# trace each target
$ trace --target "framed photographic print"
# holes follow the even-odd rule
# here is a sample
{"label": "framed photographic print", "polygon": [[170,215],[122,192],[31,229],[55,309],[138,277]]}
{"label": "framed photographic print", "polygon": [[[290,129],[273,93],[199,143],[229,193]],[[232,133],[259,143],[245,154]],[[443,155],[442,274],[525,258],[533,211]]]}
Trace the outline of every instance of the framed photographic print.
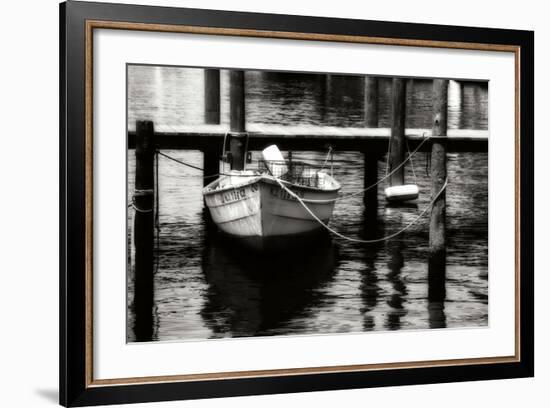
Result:
{"label": "framed photographic print", "polygon": [[77,406],[521,377],[534,374],[533,319],[533,155],[534,33],[523,31],[67,1],[60,6],[61,87],[60,130],[61,235],[60,308],[60,404]]}

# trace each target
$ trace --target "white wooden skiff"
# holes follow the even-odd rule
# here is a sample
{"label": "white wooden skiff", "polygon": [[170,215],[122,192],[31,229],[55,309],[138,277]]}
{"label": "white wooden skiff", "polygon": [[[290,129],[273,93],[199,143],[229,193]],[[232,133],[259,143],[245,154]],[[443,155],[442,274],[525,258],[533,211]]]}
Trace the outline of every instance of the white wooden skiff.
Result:
{"label": "white wooden skiff", "polygon": [[339,183],[326,173],[318,173],[321,182],[314,186],[293,183],[281,179],[277,180],[272,176],[264,174],[255,174],[249,171],[232,171],[229,175],[223,176],[206,186],[203,191],[205,202],[210,212],[213,222],[218,226],[220,230],[232,236],[243,238],[259,238],[292,236],[311,232],[323,227],[305,210],[301,203],[280,186],[280,182],[302,199],[311,211],[326,224],[329,222],[340,187]]}

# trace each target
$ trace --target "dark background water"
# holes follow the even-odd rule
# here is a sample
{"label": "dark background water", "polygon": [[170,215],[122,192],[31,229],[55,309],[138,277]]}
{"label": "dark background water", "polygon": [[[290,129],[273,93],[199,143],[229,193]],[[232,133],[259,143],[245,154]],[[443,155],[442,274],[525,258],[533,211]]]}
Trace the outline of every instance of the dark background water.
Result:
{"label": "dark background water", "polygon": [[[379,244],[359,244],[337,239],[327,239],[314,245],[274,256],[249,254],[235,249],[205,226],[202,193],[202,172],[179,165],[161,157],[159,163],[160,225],[158,268],[154,278],[153,307],[144,328],[136,318],[133,291],[132,255],[130,250],[128,278],[128,341],[197,339],[264,335],[336,333],[361,331],[485,326],[488,322],[488,260],[487,207],[488,157],[486,153],[449,153],[448,157],[447,222],[447,265],[446,298],[444,302],[429,302],[428,297],[428,216],[396,238]],[[360,127],[364,122],[363,81],[361,77],[279,73],[248,71],[246,75],[247,123],[308,124]],[[203,69],[129,66],[128,75],[128,122],[131,128],[137,119],[150,119],[166,127],[204,123]],[[361,195],[337,202],[331,222],[333,228],[351,237],[382,237],[398,230],[415,218],[430,202],[430,184],[426,169],[426,154],[420,153],[414,157],[415,178],[410,165],[406,170],[406,179],[420,186],[420,196],[416,205],[394,208],[386,206],[383,195],[384,183],[378,186],[379,205],[377,220],[366,217]],[[451,81],[449,87],[449,128],[488,129],[488,83]],[[432,115],[431,80],[410,79],[407,83],[407,128],[430,128]],[[363,188],[363,155],[357,152],[335,152],[334,177],[341,182],[343,195]],[[382,78],[379,82],[380,127],[389,126],[391,78]],[[199,151],[165,151],[169,155],[201,167],[203,154]],[[228,71],[222,71],[222,123],[228,123]],[[128,153],[128,198],[133,194],[135,157],[131,149]],[[326,154],[313,152],[294,152],[294,157],[314,163],[324,161]],[[385,162],[379,163],[379,176],[385,173]],[[129,210],[129,242],[131,238],[132,214]]]}

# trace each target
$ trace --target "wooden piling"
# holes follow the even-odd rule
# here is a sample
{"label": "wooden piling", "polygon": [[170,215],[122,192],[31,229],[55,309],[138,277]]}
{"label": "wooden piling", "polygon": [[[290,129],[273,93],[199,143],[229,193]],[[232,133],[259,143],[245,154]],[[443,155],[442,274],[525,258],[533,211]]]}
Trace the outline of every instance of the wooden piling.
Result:
{"label": "wooden piling", "polygon": [[230,140],[231,164],[231,169],[240,170],[244,169],[245,158],[246,138],[245,92],[244,75],[244,71],[236,70],[230,70],[230,126],[231,136]]}
{"label": "wooden piling", "polygon": [[[216,179],[214,176],[220,173],[220,148],[209,148],[202,151],[203,155],[203,182],[205,186]],[[211,177],[205,177],[207,176],[213,176]]]}
{"label": "wooden piling", "polygon": [[204,99],[205,107],[205,124],[220,124],[220,73],[219,69],[205,69],[204,73],[205,77],[204,78],[205,100]]}
{"label": "wooden piling", "polygon": [[151,340],[153,295],[153,257],[154,235],[154,155],[155,151],[154,140],[154,126],[152,121],[137,121],[136,126],[136,142],[135,155],[136,159],[135,178],[135,188],[133,205],[135,213],[134,224],[134,247],[135,251],[134,276],[134,292],[135,330],[136,340]]}
{"label": "wooden piling", "polygon": [[365,79],[365,126],[368,128],[378,128],[378,78],[366,76]]}
{"label": "wooden piling", "polygon": [[[374,77],[365,77],[365,126],[368,128],[378,128],[378,78]],[[364,161],[364,189],[370,187],[378,181],[378,163],[379,155],[368,151],[363,151]],[[378,186],[371,188],[364,193],[363,199],[365,206],[366,220],[376,219],[378,207]]]}
{"label": "wooden piling", "polygon": [[363,201],[365,205],[365,212],[367,220],[376,219],[378,210],[378,186],[370,187],[378,182],[378,162],[379,154],[366,151],[363,152],[364,162],[364,188],[372,187],[365,191],[363,197]]}
{"label": "wooden piling", "polygon": [[[392,84],[391,128],[390,152],[389,163],[389,172],[391,172],[404,161],[405,155],[405,126],[406,104],[406,79],[402,78],[394,78]],[[404,172],[405,166],[402,166],[392,174],[389,179],[390,186],[402,185],[405,183]]]}
{"label": "wooden piling", "polygon": [[[446,192],[442,191],[434,202],[431,211],[429,237],[429,299],[433,301],[443,301],[445,296],[446,252]],[[447,178],[446,152],[448,80],[436,79],[433,84],[433,120],[432,135],[435,137],[432,142],[431,159],[431,192],[433,197],[441,191]]]}

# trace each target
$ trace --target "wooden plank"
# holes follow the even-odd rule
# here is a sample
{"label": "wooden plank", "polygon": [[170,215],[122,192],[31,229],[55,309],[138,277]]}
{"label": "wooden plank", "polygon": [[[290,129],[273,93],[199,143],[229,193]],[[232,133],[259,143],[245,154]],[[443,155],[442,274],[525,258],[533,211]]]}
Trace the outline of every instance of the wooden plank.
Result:
{"label": "wooden plank", "polygon": [[[389,128],[346,128],[327,126],[288,126],[265,124],[247,124],[247,130],[250,136],[249,145],[249,150],[257,150],[262,146],[275,143],[283,150],[293,149],[298,150],[315,150],[326,151],[328,143],[336,150],[364,151],[365,150],[385,153],[391,132]],[[229,130],[228,125],[167,126],[156,126],[155,137],[159,148],[186,149],[194,149],[201,150],[209,146],[213,143],[223,143],[223,137]],[[489,131],[485,130],[455,129],[449,129],[447,134],[448,146],[448,152],[459,152],[463,151],[478,152],[486,152],[488,143]],[[432,129],[405,129],[405,135],[409,141],[410,148],[414,149],[425,137],[432,135]],[[135,146],[135,132],[132,128],[128,133],[128,144],[131,149]],[[430,144],[425,142],[420,151],[426,151]]]}
{"label": "wooden plank", "polygon": [[[335,137],[356,138],[360,139],[365,138],[388,138],[391,133],[391,128],[385,128],[346,127],[306,125],[288,126],[284,125],[251,123],[247,125],[247,132],[254,137],[274,137],[297,138],[303,137],[314,138]],[[230,131],[228,124],[215,125],[173,126],[158,126],[155,124],[156,133],[168,135],[176,137],[181,137],[193,135],[204,136],[222,136]],[[489,134],[489,130],[467,129],[448,129],[448,138],[462,138],[475,140],[488,138]],[[423,136],[430,136],[432,133],[432,129],[422,128],[407,128],[404,135],[410,138],[420,138]],[[129,128],[129,134],[135,133],[135,128]]]}

